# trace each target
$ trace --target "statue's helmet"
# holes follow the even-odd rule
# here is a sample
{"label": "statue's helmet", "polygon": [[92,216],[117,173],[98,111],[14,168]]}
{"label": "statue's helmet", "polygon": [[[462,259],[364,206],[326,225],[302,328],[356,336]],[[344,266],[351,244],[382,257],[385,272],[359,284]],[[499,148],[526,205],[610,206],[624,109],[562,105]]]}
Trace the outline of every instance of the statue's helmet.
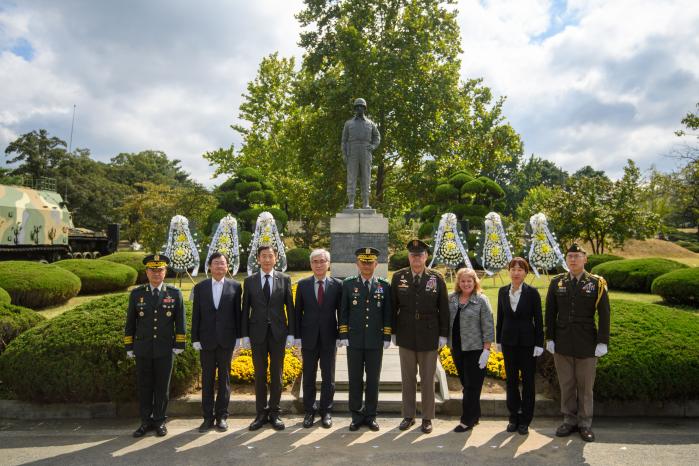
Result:
{"label": "statue's helmet", "polygon": [[353,105],[355,107],[360,106],[364,106],[362,107],[367,108],[367,104],[365,100],[366,99],[360,98],[356,98]]}

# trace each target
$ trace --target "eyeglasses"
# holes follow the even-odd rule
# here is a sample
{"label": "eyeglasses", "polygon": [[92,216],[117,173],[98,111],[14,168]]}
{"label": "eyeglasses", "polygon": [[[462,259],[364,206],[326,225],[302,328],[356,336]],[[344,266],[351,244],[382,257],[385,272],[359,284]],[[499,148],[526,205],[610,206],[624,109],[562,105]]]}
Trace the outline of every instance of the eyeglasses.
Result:
{"label": "eyeglasses", "polygon": [[320,260],[312,260],[311,263],[314,264],[318,264],[318,265],[327,263],[328,261],[324,259]]}

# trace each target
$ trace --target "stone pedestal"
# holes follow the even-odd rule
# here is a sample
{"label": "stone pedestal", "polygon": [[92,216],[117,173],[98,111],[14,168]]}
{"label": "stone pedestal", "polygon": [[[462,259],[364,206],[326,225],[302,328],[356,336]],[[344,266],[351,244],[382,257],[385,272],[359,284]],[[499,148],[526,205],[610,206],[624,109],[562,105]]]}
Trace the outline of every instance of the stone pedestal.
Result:
{"label": "stone pedestal", "polygon": [[330,247],[331,259],[331,273],[333,277],[343,278],[357,274],[355,251],[361,247],[372,247],[380,250],[379,265],[376,270],[375,275],[379,277],[387,277],[388,271],[388,219],[373,209],[346,209],[334,216],[330,222],[331,243]]}

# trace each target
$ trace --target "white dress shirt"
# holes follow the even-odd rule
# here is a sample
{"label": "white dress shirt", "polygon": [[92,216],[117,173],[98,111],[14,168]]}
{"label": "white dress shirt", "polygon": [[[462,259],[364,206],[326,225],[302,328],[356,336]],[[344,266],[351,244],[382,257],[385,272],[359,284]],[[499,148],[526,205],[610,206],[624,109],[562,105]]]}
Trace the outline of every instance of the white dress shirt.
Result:
{"label": "white dress shirt", "polygon": [[510,285],[509,292],[509,298],[511,306],[513,312],[516,312],[517,306],[521,296],[522,290],[523,285],[521,283],[520,288],[513,292],[512,285]]}
{"label": "white dress shirt", "polygon": [[222,294],[225,277],[224,277],[219,281],[215,280],[212,276],[212,291],[214,307],[218,309],[220,301]]}

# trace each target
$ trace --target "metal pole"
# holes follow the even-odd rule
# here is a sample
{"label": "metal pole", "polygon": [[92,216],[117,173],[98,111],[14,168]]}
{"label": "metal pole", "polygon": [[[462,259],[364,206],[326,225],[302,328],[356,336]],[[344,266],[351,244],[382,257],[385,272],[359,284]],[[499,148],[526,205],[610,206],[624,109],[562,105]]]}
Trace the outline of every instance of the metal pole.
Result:
{"label": "metal pole", "polygon": [[73,110],[72,121],[69,142],[69,148],[68,152],[70,153],[72,150],[72,142],[74,126],[76,107],[74,103]]}

